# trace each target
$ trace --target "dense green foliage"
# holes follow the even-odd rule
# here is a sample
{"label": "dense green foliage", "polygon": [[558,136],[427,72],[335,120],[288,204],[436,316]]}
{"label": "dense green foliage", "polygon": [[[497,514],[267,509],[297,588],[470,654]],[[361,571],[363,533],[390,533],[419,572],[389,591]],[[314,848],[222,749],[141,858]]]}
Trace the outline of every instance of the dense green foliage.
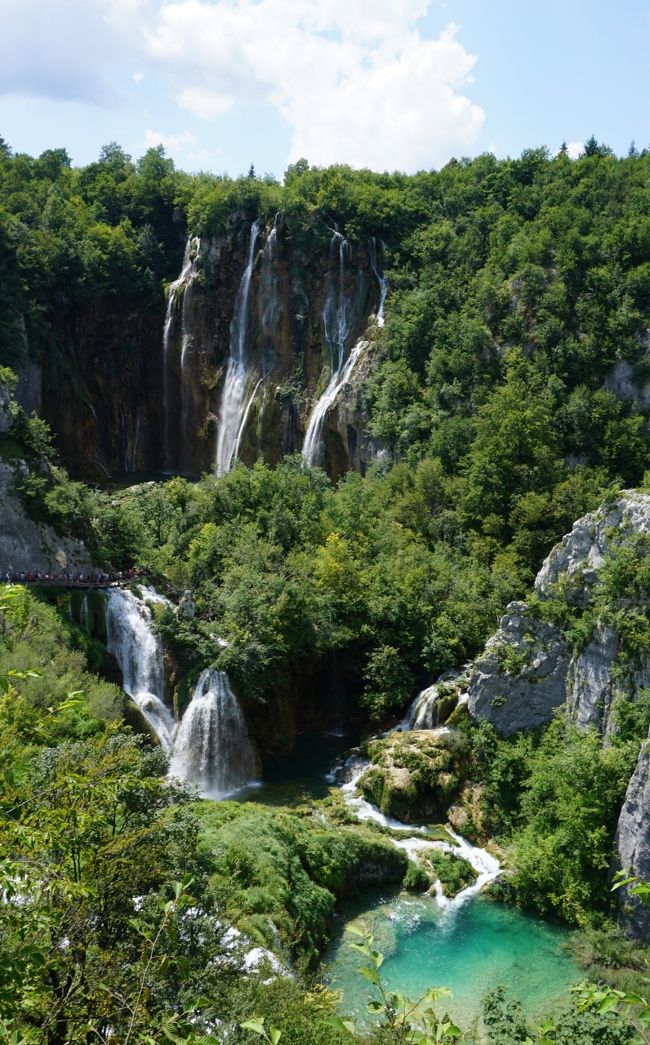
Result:
{"label": "dense green foliage", "polygon": [[[27,460],[15,483],[31,516],[84,539],[99,564],[142,567],[173,598],[189,591],[195,614],[161,613],[157,623],[176,662],[179,704],[202,667],[215,663],[250,702],[287,694],[298,705],[335,665],[353,712],[364,720],[395,720],[421,685],[476,654],[509,600],[525,593],[545,554],[572,522],[623,484],[639,484],[650,461],[646,383],[650,297],[650,155],[617,159],[597,143],[577,163],[539,149],[505,162],[488,155],[412,176],[293,164],[284,180],[182,175],[158,148],[135,163],[112,143],[94,164],[75,170],[64,150],[50,150],[37,159],[0,149],[0,363],[20,367],[28,353],[74,382],[55,317],[108,298],[129,309],[161,308],[165,283],[177,274],[187,230],[207,236],[221,233],[234,213],[269,219],[281,209],[287,236],[304,251],[325,246],[334,220],[351,239],[383,238],[391,289],[365,395],[367,434],[384,453],[366,476],[348,474],[334,487],[323,473],[293,458],[191,483],[181,478],[108,494],[72,482],[57,464],[47,425],[15,408],[12,435],[0,441],[2,460]],[[163,783],[164,760],[119,726],[124,701],[117,689],[86,671],[101,660],[91,640],[55,609],[16,591],[3,596],[0,642],[0,893],[0,1022],[16,1042],[105,1039],[110,1030],[124,1041],[189,1040],[226,1022],[230,1042],[253,1040],[239,1024],[253,1013],[281,1030],[283,1043],[335,1043],[331,996],[283,978],[242,977],[222,930],[234,919],[251,941],[312,962],[324,940],[336,897],[351,891],[353,876],[378,863],[396,880],[405,867],[379,831],[347,827],[332,805],[327,826],[311,810],[271,811],[248,806],[199,806],[181,790]],[[619,731],[609,748],[558,718],[543,734],[500,740],[488,728],[469,731],[467,773],[483,786],[484,828],[505,846],[518,900],[582,925],[611,907],[607,884],[614,824],[648,719],[648,698],[617,707]],[[597,620],[613,624],[624,638],[621,672],[650,649],[648,614],[628,608],[648,595],[648,541],[628,541],[604,569],[586,610],[561,590],[532,610],[558,623],[575,649],[588,641]],[[608,1019],[572,1011],[548,1041],[624,1041]],[[531,1030],[500,994],[485,1009],[494,1041],[522,1040]],[[452,892],[463,877],[448,861],[437,868]],[[458,773],[448,791],[455,796],[464,781]],[[406,885],[423,885],[412,867]]]}
{"label": "dense green foliage", "polygon": [[[165,280],[176,274],[186,230],[209,236],[221,232],[234,213],[265,219],[282,210],[286,237],[306,247],[327,243],[334,219],[352,240],[372,235],[384,239],[391,287],[386,324],[376,347],[366,403],[368,432],[398,465],[329,489],[321,476],[288,462],[273,474],[260,468],[190,487],[178,480],[117,502],[33,471],[20,482],[33,511],[67,529],[85,533],[100,562],[148,565],[175,589],[194,588],[199,612],[197,627],[177,637],[189,661],[220,659],[243,691],[259,698],[290,685],[290,665],[336,654],[367,709],[378,719],[403,705],[426,675],[460,663],[478,650],[508,599],[524,592],[544,554],[577,516],[594,507],[612,485],[639,482],[648,461],[648,436],[643,404],[650,255],[650,155],[618,159],[598,144],[577,161],[539,149],[502,162],[489,155],[411,176],[293,164],[281,184],[252,175],[239,179],[178,173],[160,149],[152,149],[136,164],[113,142],[88,168],[73,169],[64,150],[49,151],[36,160],[5,149],[0,157],[1,219],[5,246],[7,330],[23,315],[32,352],[45,358],[55,350],[48,325],[58,296],[72,302],[119,293],[122,310],[144,295],[159,301]],[[615,365],[624,367],[624,399],[610,379]],[[40,434],[22,422],[22,434],[38,447]],[[215,620],[229,648],[214,649]],[[15,359],[8,335],[2,363]]]}
{"label": "dense green foliage", "polygon": [[488,784],[486,803],[493,833],[507,832],[514,872],[512,882],[521,901],[540,910],[557,912],[569,921],[586,921],[592,911],[612,906],[607,880],[611,862],[614,830],[629,778],[637,759],[640,737],[630,740],[615,739],[612,745],[604,748],[596,731],[580,732],[562,717],[555,720],[536,743],[528,734],[509,741],[499,740],[489,726],[481,725],[477,741]]}

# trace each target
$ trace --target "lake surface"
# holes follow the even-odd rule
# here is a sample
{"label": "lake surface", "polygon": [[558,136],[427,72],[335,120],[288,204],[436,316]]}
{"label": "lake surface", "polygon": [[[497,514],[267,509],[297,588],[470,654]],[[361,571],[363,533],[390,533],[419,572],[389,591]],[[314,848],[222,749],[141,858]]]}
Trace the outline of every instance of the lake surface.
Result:
{"label": "lake surface", "polygon": [[[479,898],[454,909],[440,910],[433,899],[402,894],[368,897],[342,911],[342,923],[366,928],[374,935],[375,945],[386,956],[381,972],[388,987],[416,999],[430,986],[448,986],[453,996],[441,1005],[466,1032],[479,1029],[481,1002],[487,992],[501,984],[520,1000],[527,1015],[538,1016],[569,1004],[568,987],[584,977],[563,946],[571,935],[566,930],[506,906]],[[350,946],[356,937],[344,931],[344,925],[325,956],[327,984],[342,991],[341,1010],[362,1021],[368,1020],[367,1005],[372,987],[356,972],[364,958]]]}
{"label": "lake surface", "polygon": [[333,784],[332,770],[342,755],[358,742],[358,735],[354,733],[332,733],[323,734],[307,733],[300,735],[297,739],[295,751],[291,754],[267,763],[264,768],[261,784],[253,788],[244,789],[234,796],[235,801],[252,801],[270,805],[295,806],[307,801],[325,798]]}

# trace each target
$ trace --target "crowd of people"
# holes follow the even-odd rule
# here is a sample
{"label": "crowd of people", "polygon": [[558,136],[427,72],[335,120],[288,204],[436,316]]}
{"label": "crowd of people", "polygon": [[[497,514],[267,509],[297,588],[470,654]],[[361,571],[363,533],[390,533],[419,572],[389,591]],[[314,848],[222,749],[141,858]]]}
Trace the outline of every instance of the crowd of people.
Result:
{"label": "crowd of people", "polygon": [[95,570],[86,572],[80,571],[76,572],[70,571],[53,572],[47,571],[18,571],[6,570],[0,573],[0,578],[3,583],[30,584],[89,587],[101,587],[112,584],[117,584],[134,579],[137,575],[137,571],[133,568],[127,571],[103,571]]}

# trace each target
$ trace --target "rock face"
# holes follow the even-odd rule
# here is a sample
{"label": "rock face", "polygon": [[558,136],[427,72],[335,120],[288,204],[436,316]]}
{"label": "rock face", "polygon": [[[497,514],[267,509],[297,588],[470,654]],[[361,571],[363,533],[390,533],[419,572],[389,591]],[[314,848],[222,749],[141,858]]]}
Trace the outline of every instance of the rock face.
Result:
{"label": "rock face", "polygon": [[591,726],[604,733],[610,720],[610,713],[615,692],[615,685],[612,672],[620,646],[619,638],[612,628],[598,623],[592,638],[583,651],[571,660],[567,674],[567,690],[569,697],[569,706],[574,720],[580,729],[586,729]]}
{"label": "rock face", "polygon": [[370,745],[371,767],[360,780],[359,786],[366,798],[378,806],[384,814],[408,822],[423,820],[445,820],[450,806],[459,793],[464,782],[468,752],[468,743],[462,734],[452,730],[443,729],[394,733],[383,739],[375,741]]}
{"label": "rock face", "polygon": [[[650,881],[650,740],[642,746],[635,771],[630,781],[619,819],[616,837],[616,846],[618,862],[621,868],[645,882]],[[619,891],[619,920],[622,925],[646,943],[650,942],[650,905],[642,903],[624,888]]]}
{"label": "rock face", "polygon": [[0,380],[0,436],[9,434],[12,423],[10,408],[11,396],[8,387]]}
{"label": "rock face", "polygon": [[561,542],[553,548],[543,565],[535,581],[535,590],[543,597],[549,593],[551,586],[561,581],[568,583],[568,599],[577,605],[585,605],[589,600],[589,590],[597,578],[598,572],[614,542],[620,542],[633,535],[650,534],[650,496],[634,491],[626,491],[624,495],[616,501],[605,504],[595,512],[586,515],[575,522],[570,533],[564,536]]}
{"label": "rock face", "polygon": [[26,516],[22,503],[10,490],[15,477],[14,467],[0,461],[0,573],[17,573],[24,571],[59,572],[63,570],[74,572],[86,571],[92,567],[91,559],[83,544],[60,536],[48,525],[35,523]]}
{"label": "rock face", "polygon": [[[97,480],[114,473],[170,471],[193,475],[214,470],[224,386],[240,284],[250,258],[252,216],[241,212],[232,215],[225,233],[212,239],[190,241],[186,265],[178,258],[178,277],[166,299],[162,287],[152,288],[147,299],[126,300],[117,296],[92,300],[74,309],[63,299],[53,302],[49,319],[55,348],[44,353],[39,373],[31,373],[31,384],[39,387],[43,415],[54,430],[64,462],[73,476]],[[350,241],[323,225],[300,230],[286,226],[280,216],[260,230],[255,243],[246,312],[246,416],[238,436],[238,456],[249,464],[261,455],[270,464],[301,448],[310,412],[341,358],[347,360],[355,344],[367,333],[369,345],[346,380],[322,424],[323,450],[319,461],[335,478],[350,466],[362,470],[375,448],[365,448],[358,371],[367,372],[375,328],[371,320],[385,291],[381,253],[374,241]]]}
{"label": "rock face", "polygon": [[[486,719],[504,736],[545,724],[550,720],[555,709],[566,702],[574,720],[580,728],[595,727],[606,734],[613,728],[611,712],[618,695],[634,699],[639,690],[650,683],[650,662],[642,656],[624,678],[615,670],[622,642],[612,627],[596,620],[589,642],[575,655],[568,647],[559,626],[532,617],[525,603],[514,603],[509,606],[497,632],[488,642],[484,652],[474,663],[469,684],[469,709],[472,717]],[[581,518],[547,557],[536,579],[535,588],[540,600],[548,599],[558,588],[564,592],[568,605],[578,614],[588,608],[592,600],[593,587],[608,556],[629,538],[650,534],[650,496],[629,490],[620,498]]]}
{"label": "rock face", "polygon": [[488,719],[501,735],[507,736],[519,730],[528,730],[547,723],[555,709],[566,700],[566,677],[570,659],[560,631],[553,625],[527,616],[527,607],[522,603],[510,603],[498,630],[489,640],[484,653],[474,664],[469,687],[469,710],[472,717]]}

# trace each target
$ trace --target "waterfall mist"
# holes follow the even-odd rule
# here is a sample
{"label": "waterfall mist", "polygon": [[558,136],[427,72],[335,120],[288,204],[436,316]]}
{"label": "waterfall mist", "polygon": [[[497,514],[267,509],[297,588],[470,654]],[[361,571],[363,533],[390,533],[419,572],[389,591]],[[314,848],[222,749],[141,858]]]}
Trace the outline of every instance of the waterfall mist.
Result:
{"label": "waterfall mist", "polygon": [[256,759],[240,705],[231,688],[226,674],[209,668],[201,674],[190,703],[179,727],[170,764],[170,775],[195,784],[206,797],[221,798],[255,781]]}

